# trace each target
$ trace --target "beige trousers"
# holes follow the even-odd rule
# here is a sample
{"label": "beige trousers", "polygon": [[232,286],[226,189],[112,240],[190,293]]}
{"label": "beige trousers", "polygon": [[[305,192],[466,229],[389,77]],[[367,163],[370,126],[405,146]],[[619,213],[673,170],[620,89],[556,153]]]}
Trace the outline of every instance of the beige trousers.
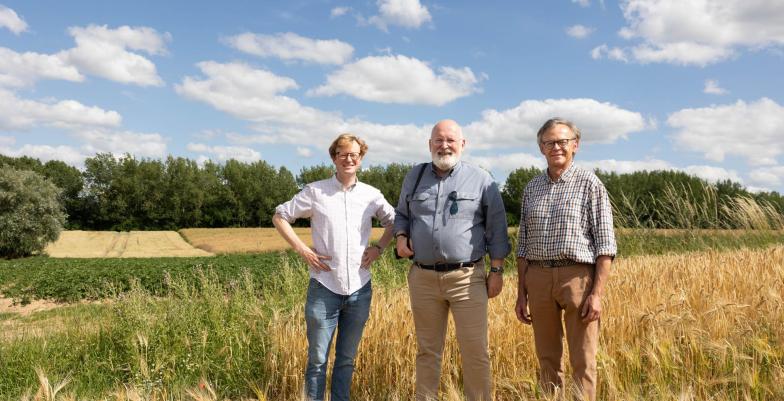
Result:
{"label": "beige trousers", "polygon": [[582,305],[592,289],[594,270],[593,265],[577,264],[575,265],[554,268],[529,265],[526,274],[526,285],[534,335],[537,356],[540,366],[540,383],[546,391],[551,391],[555,386],[563,388],[564,383],[563,364],[562,366],[564,324],[566,328],[566,335],[574,382],[585,400],[595,400],[597,371],[596,358],[599,335],[599,321],[583,323],[580,314]]}
{"label": "beige trousers", "polygon": [[463,381],[465,396],[468,401],[491,401],[491,383],[488,341],[486,274],[484,264],[480,262],[474,267],[460,269],[448,272],[437,272],[412,265],[409,272],[408,279],[411,307],[415,325],[418,349],[416,360],[416,384],[415,389],[417,401],[438,400],[438,395],[443,351],[449,311],[451,310],[455,324],[455,330],[462,361]]}

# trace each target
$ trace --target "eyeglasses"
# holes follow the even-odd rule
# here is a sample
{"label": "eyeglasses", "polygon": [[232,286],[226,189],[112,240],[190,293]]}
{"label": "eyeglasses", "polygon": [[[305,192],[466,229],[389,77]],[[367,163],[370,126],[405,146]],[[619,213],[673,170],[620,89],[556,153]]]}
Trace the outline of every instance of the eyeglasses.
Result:
{"label": "eyeglasses", "polygon": [[458,210],[457,194],[456,191],[453,191],[448,194],[448,200],[452,201],[450,208],[450,215],[454,215],[457,214]]}
{"label": "eyeglasses", "polygon": [[349,153],[338,154],[337,157],[342,160],[346,160],[350,158],[355,161],[359,160],[361,157],[360,153],[351,152]]}
{"label": "eyeglasses", "polygon": [[542,146],[543,145],[545,149],[550,150],[554,148],[557,143],[558,147],[564,148],[568,145],[570,141],[578,139],[576,138],[569,138],[567,139],[562,139],[542,142]]}

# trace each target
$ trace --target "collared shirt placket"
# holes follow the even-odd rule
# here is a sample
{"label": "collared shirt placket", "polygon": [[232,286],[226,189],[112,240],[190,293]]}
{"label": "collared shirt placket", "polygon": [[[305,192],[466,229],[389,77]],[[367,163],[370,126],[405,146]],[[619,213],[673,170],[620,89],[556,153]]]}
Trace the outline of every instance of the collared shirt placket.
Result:
{"label": "collared shirt placket", "polygon": [[350,222],[349,207],[349,201],[348,197],[351,190],[351,186],[347,189],[341,188],[343,193],[344,221],[346,243],[345,244],[346,249],[345,268],[345,276],[346,278],[344,291],[348,291],[351,287],[351,276],[350,272],[351,258],[350,246],[351,240],[351,234],[349,228],[351,226]]}
{"label": "collared shirt placket", "polygon": [[443,250],[442,238],[444,233],[444,229],[439,232],[439,226],[438,221],[439,217],[443,211],[443,206],[441,200],[443,192],[443,188],[445,179],[441,179],[440,177],[437,177],[437,188],[434,201],[435,205],[435,212],[433,216],[433,220],[432,224],[433,228],[433,243],[435,244],[435,248],[436,254],[440,254]]}

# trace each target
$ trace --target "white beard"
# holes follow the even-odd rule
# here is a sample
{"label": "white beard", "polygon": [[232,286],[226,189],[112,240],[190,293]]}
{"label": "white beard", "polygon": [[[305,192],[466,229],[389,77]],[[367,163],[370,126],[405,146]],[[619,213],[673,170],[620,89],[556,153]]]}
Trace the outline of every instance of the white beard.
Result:
{"label": "white beard", "polygon": [[460,158],[454,154],[441,156],[434,152],[431,156],[432,156],[432,161],[435,166],[440,170],[444,171],[448,171],[452,169],[456,165]]}

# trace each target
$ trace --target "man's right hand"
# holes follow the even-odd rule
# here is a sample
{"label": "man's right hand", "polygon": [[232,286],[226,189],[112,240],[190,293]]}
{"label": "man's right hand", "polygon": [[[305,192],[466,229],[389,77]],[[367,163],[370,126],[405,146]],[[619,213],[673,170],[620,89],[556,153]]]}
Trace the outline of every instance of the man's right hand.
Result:
{"label": "man's right hand", "polygon": [[396,239],[396,248],[398,256],[402,258],[408,258],[414,255],[413,251],[409,248],[408,243],[408,237],[402,235],[398,235]]}
{"label": "man's right hand", "polygon": [[323,260],[331,260],[331,256],[321,255],[317,254],[313,249],[306,247],[302,249],[297,251],[300,256],[304,259],[309,266],[318,270],[325,271],[331,271],[330,267],[323,262]]}
{"label": "man's right hand", "polygon": [[527,294],[518,294],[518,298],[516,303],[515,310],[516,315],[519,321],[526,324],[531,324],[532,320],[528,310]]}

